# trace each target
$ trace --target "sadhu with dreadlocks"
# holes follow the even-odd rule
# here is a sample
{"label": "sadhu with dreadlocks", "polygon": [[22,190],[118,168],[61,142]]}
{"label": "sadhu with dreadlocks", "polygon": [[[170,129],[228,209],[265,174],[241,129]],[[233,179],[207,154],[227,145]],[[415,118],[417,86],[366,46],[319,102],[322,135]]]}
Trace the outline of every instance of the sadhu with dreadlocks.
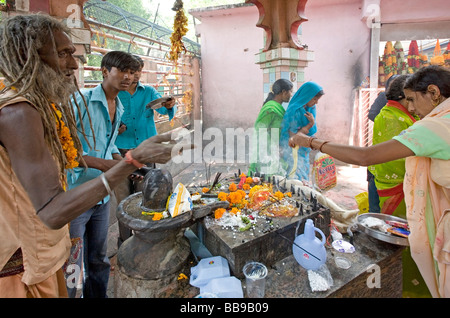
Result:
{"label": "sadhu with dreadlocks", "polygon": [[71,245],[68,228],[68,223],[97,203],[143,162],[166,163],[171,157],[173,145],[169,134],[158,135],[145,141],[125,158],[100,176],[74,189],[66,191],[66,169],[83,164],[81,143],[76,130],[75,114],[77,107],[70,105],[70,96],[78,90],[74,73],[78,66],[73,56],[75,49],[70,39],[69,32],[65,25],[48,16],[36,14],[17,16],[4,20],[0,26],[0,73],[5,79],[5,86],[0,93],[0,283],[0,297],[67,297],[66,286],[61,268],[69,256]]}

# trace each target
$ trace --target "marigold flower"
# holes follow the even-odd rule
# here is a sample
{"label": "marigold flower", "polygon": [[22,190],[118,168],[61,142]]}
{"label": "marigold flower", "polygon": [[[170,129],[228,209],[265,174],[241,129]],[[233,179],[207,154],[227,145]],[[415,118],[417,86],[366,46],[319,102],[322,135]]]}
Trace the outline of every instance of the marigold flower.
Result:
{"label": "marigold flower", "polygon": [[178,280],[187,279],[187,277],[184,273],[180,273],[177,279]]}
{"label": "marigold flower", "polygon": [[229,186],[229,191],[232,192],[233,192],[237,190],[237,185],[235,183],[231,183]]}
{"label": "marigold flower", "polygon": [[210,188],[204,187],[203,189],[202,187],[202,192],[205,193],[209,192],[210,190]]}
{"label": "marigold flower", "polygon": [[238,176],[241,177],[239,178],[246,177],[246,174],[245,173],[242,173]]}
{"label": "marigold flower", "polygon": [[246,197],[246,195],[245,191],[241,190],[237,190],[236,192],[240,193],[241,197],[244,198]]}
{"label": "marigold flower", "polygon": [[236,191],[237,192],[231,192],[228,196],[228,201],[232,204],[236,204],[240,202],[242,198],[242,194]]}
{"label": "marigold flower", "polygon": [[274,193],[274,196],[279,200],[281,200],[284,196],[284,194],[282,192],[278,191]]}
{"label": "marigold flower", "polygon": [[163,217],[163,213],[154,213],[152,220],[155,221],[161,220]]}
{"label": "marigold flower", "polygon": [[233,207],[230,212],[230,213],[235,214],[242,212],[238,209],[239,208]]}
{"label": "marigold flower", "polygon": [[226,211],[227,210],[223,208],[219,208],[215,210],[214,215],[215,219],[220,219]]}
{"label": "marigold flower", "polygon": [[290,192],[286,192],[284,195],[288,197],[292,197],[292,193]]}
{"label": "marigold flower", "polygon": [[253,179],[251,177],[247,177],[245,181],[246,184],[252,184],[253,183]]}
{"label": "marigold flower", "polygon": [[243,185],[243,190],[250,190],[250,185],[246,183],[246,184]]}
{"label": "marigold flower", "polygon": [[228,194],[224,192],[219,192],[218,197],[219,201],[226,201],[227,199]]}

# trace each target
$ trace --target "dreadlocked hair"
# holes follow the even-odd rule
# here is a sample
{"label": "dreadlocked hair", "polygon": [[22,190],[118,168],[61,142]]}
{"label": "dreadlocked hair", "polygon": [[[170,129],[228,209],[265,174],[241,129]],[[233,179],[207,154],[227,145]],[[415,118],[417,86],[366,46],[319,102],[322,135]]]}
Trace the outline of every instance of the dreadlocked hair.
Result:
{"label": "dreadlocked hair", "polygon": [[[22,96],[29,100],[40,115],[43,124],[45,141],[54,157],[58,161],[61,172],[61,176],[65,175],[65,168],[68,163],[58,135],[57,128],[62,123],[56,123],[57,116],[49,98],[41,92],[49,91],[42,88],[51,84],[37,80],[40,69],[43,63],[38,52],[50,38],[56,51],[53,35],[54,31],[62,31],[70,35],[70,30],[62,23],[54,18],[41,14],[15,16],[7,19],[0,25],[0,73],[6,78],[5,87],[0,93],[12,90],[12,94],[7,97],[0,97],[0,105],[17,97]],[[75,116],[70,97],[68,100],[60,103],[54,103],[55,108],[61,112],[61,119],[69,129],[74,145],[78,152],[76,160],[84,164],[82,157],[82,146],[78,136]],[[74,78],[74,84],[79,92],[78,86]],[[80,114],[79,105],[75,103]]]}

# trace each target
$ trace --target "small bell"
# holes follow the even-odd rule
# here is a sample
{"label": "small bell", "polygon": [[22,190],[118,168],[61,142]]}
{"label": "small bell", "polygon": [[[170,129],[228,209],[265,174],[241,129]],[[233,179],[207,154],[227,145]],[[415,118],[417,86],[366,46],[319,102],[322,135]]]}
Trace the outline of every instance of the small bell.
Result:
{"label": "small bell", "polygon": [[183,8],[183,4],[182,0],[176,0],[173,5],[172,10],[174,11],[178,11]]}

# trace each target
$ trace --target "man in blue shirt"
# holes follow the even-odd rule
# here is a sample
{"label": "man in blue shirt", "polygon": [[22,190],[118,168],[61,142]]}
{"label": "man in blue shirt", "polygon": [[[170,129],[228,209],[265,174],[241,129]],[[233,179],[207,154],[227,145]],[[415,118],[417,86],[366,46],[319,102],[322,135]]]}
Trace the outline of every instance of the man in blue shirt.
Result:
{"label": "man in blue shirt", "polygon": [[[154,110],[150,108],[146,108],[147,104],[154,100],[162,97],[156,89],[150,86],[141,84],[140,79],[144,63],[140,57],[133,55],[140,64],[140,69],[134,73],[133,81],[128,90],[120,91],[118,96],[124,108],[124,112],[122,118],[122,122],[125,127],[121,128],[122,131],[117,138],[116,144],[119,149],[127,150],[136,148],[141,142],[157,134],[154,118]],[[168,115],[170,121],[176,112],[175,100],[173,97],[171,100],[162,103],[162,107],[155,110],[160,114]]]}
{"label": "man in blue shirt", "polygon": [[[86,166],[73,169],[68,176],[69,189],[74,188],[97,177],[112,167],[122,159],[115,142],[118,134],[118,130],[123,112],[123,108],[118,96],[119,92],[128,89],[132,82],[135,73],[139,68],[139,64],[131,54],[118,51],[111,51],[104,56],[101,63],[103,82],[94,88],[84,91],[76,96],[75,100],[82,110],[80,115],[75,109],[78,131],[84,130],[84,134],[78,134],[83,146],[83,157]],[[72,239],[79,239],[83,242],[81,251],[86,276],[83,285],[83,298],[98,297],[106,297],[106,293],[110,271],[110,263],[106,254],[107,248],[107,238],[110,210],[109,195],[96,205],[75,219],[70,224],[70,235]],[[76,286],[68,286],[69,296],[74,297],[76,293]],[[78,263],[81,270],[81,256]],[[89,111],[89,115],[86,110],[86,104]]]}
{"label": "man in blue shirt", "polygon": [[[138,56],[134,55],[140,66],[139,70],[134,73],[133,81],[128,90],[120,91],[118,96],[124,108],[124,112],[122,116],[122,124],[119,129],[119,134],[116,141],[116,145],[123,156],[129,150],[135,148],[143,141],[157,134],[154,118],[154,110],[145,106],[152,101],[162,97],[156,89],[150,86],[141,84],[140,79],[144,65],[144,61]],[[133,192],[134,192],[135,184],[142,180],[143,176],[126,180],[116,188],[115,192],[116,198],[119,203]],[[170,100],[161,104],[163,107],[156,109],[159,114],[169,116],[170,121],[176,112],[175,99],[171,98]],[[125,227],[119,221],[119,235],[118,246],[131,235],[131,230]],[[143,175],[146,171],[145,169],[141,169]],[[152,164],[147,166],[154,166]]]}

